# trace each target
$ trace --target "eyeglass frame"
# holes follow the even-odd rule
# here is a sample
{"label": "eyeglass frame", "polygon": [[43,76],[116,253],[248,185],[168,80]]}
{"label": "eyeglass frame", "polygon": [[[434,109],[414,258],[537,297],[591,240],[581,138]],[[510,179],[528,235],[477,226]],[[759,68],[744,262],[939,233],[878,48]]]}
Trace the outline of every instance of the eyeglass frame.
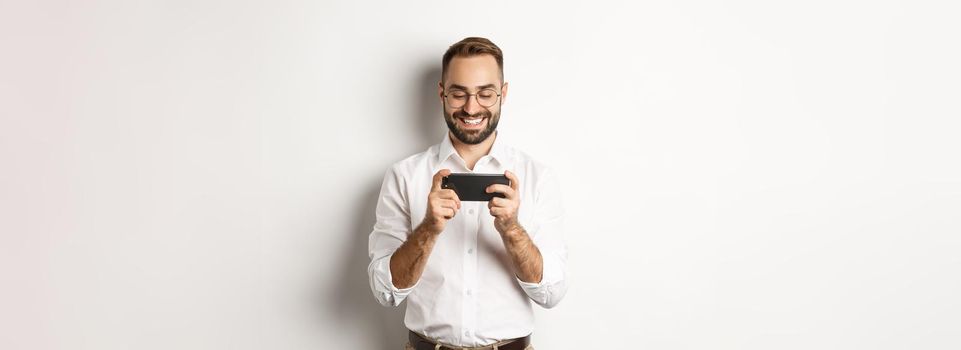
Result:
{"label": "eyeglass frame", "polygon": [[[474,93],[468,93],[467,90],[461,89],[456,90],[462,91],[467,94],[466,100],[462,106],[458,107],[450,107],[453,108],[462,108],[468,104],[472,95],[480,106],[484,108],[489,108],[495,106],[502,96],[502,93],[499,93],[495,88],[488,87],[478,91]],[[485,90],[489,90],[493,91],[497,97],[494,102],[489,106],[484,106],[480,101],[477,96],[480,92]],[[447,93],[447,89],[443,88],[444,92],[442,95],[444,99],[445,106],[449,106],[447,99],[449,94]],[[503,83],[500,88],[503,89],[504,85]]]}

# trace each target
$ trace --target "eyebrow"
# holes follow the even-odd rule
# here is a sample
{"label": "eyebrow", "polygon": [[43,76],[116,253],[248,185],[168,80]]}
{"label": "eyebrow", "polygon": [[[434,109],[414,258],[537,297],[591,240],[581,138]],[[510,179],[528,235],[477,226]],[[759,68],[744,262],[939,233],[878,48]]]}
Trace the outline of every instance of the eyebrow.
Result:
{"label": "eyebrow", "polygon": [[[484,85],[478,86],[475,88],[478,90],[488,89],[488,88],[492,89],[496,89],[496,85],[494,84],[488,84]],[[451,84],[450,88],[455,89],[468,90],[468,87],[462,85],[456,84]]]}

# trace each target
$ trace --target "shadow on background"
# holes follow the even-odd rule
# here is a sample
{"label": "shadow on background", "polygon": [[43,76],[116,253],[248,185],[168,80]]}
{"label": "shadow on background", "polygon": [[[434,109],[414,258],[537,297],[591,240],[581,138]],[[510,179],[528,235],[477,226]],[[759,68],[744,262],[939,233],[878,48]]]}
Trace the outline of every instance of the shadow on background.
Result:
{"label": "shadow on background", "polygon": [[[406,302],[398,307],[385,307],[380,305],[374,297],[369,285],[367,270],[369,264],[368,249],[368,238],[375,222],[375,209],[382,181],[383,171],[375,175],[370,176],[370,180],[359,193],[363,195],[354,211],[355,215],[349,246],[345,250],[345,260],[341,266],[341,274],[334,285],[335,291],[331,292],[332,299],[326,300],[324,312],[334,312],[337,318],[349,324],[356,324],[364,328],[359,333],[369,337],[371,343],[376,344],[381,349],[402,349],[407,338],[407,330],[403,323],[403,319]],[[395,160],[399,160],[413,154],[426,150],[429,146],[437,143],[447,130],[442,118],[440,101],[437,95],[437,86],[442,71],[436,61],[423,64],[420,74],[411,88],[412,112],[412,121],[416,130],[412,135],[417,141],[418,148],[405,154],[396,154]],[[390,164],[383,164],[383,170],[387,170]]]}

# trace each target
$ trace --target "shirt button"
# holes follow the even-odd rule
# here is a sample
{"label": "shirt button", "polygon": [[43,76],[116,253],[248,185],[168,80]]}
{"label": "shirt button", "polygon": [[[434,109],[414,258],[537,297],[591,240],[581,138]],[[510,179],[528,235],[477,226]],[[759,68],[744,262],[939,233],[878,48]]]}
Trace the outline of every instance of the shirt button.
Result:
{"label": "shirt button", "polygon": [[468,289],[466,292],[467,295],[470,296],[472,295],[472,291]]}
{"label": "shirt button", "polygon": [[474,209],[469,209],[468,212],[470,214],[474,214]]}
{"label": "shirt button", "polygon": [[473,249],[471,248],[469,248],[467,252],[469,253],[467,254],[471,254],[473,253]]}
{"label": "shirt button", "polygon": [[465,330],[464,335],[469,337],[470,336],[470,332],[469,330]]}

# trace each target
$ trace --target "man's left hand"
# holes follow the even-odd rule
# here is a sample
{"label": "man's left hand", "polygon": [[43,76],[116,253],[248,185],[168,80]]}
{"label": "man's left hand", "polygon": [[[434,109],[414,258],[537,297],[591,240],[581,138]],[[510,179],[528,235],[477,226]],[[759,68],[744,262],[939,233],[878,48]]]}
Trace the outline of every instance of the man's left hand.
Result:
{"label": "man's left hand", "polygon": [[496,229],[502,236],[524,232],[517,219],[517,215],[520,203],[520,200],[518,192],[519,184],[516,175],[509,171],[505,171],[505,175],[510,181],[510,186],[499,184],[490,185],[486,189],[487,194],[496,192],[504,194],[505,198],[495,197],[489,201],[488,206],[491,215],[495,217],[494,224]]}

